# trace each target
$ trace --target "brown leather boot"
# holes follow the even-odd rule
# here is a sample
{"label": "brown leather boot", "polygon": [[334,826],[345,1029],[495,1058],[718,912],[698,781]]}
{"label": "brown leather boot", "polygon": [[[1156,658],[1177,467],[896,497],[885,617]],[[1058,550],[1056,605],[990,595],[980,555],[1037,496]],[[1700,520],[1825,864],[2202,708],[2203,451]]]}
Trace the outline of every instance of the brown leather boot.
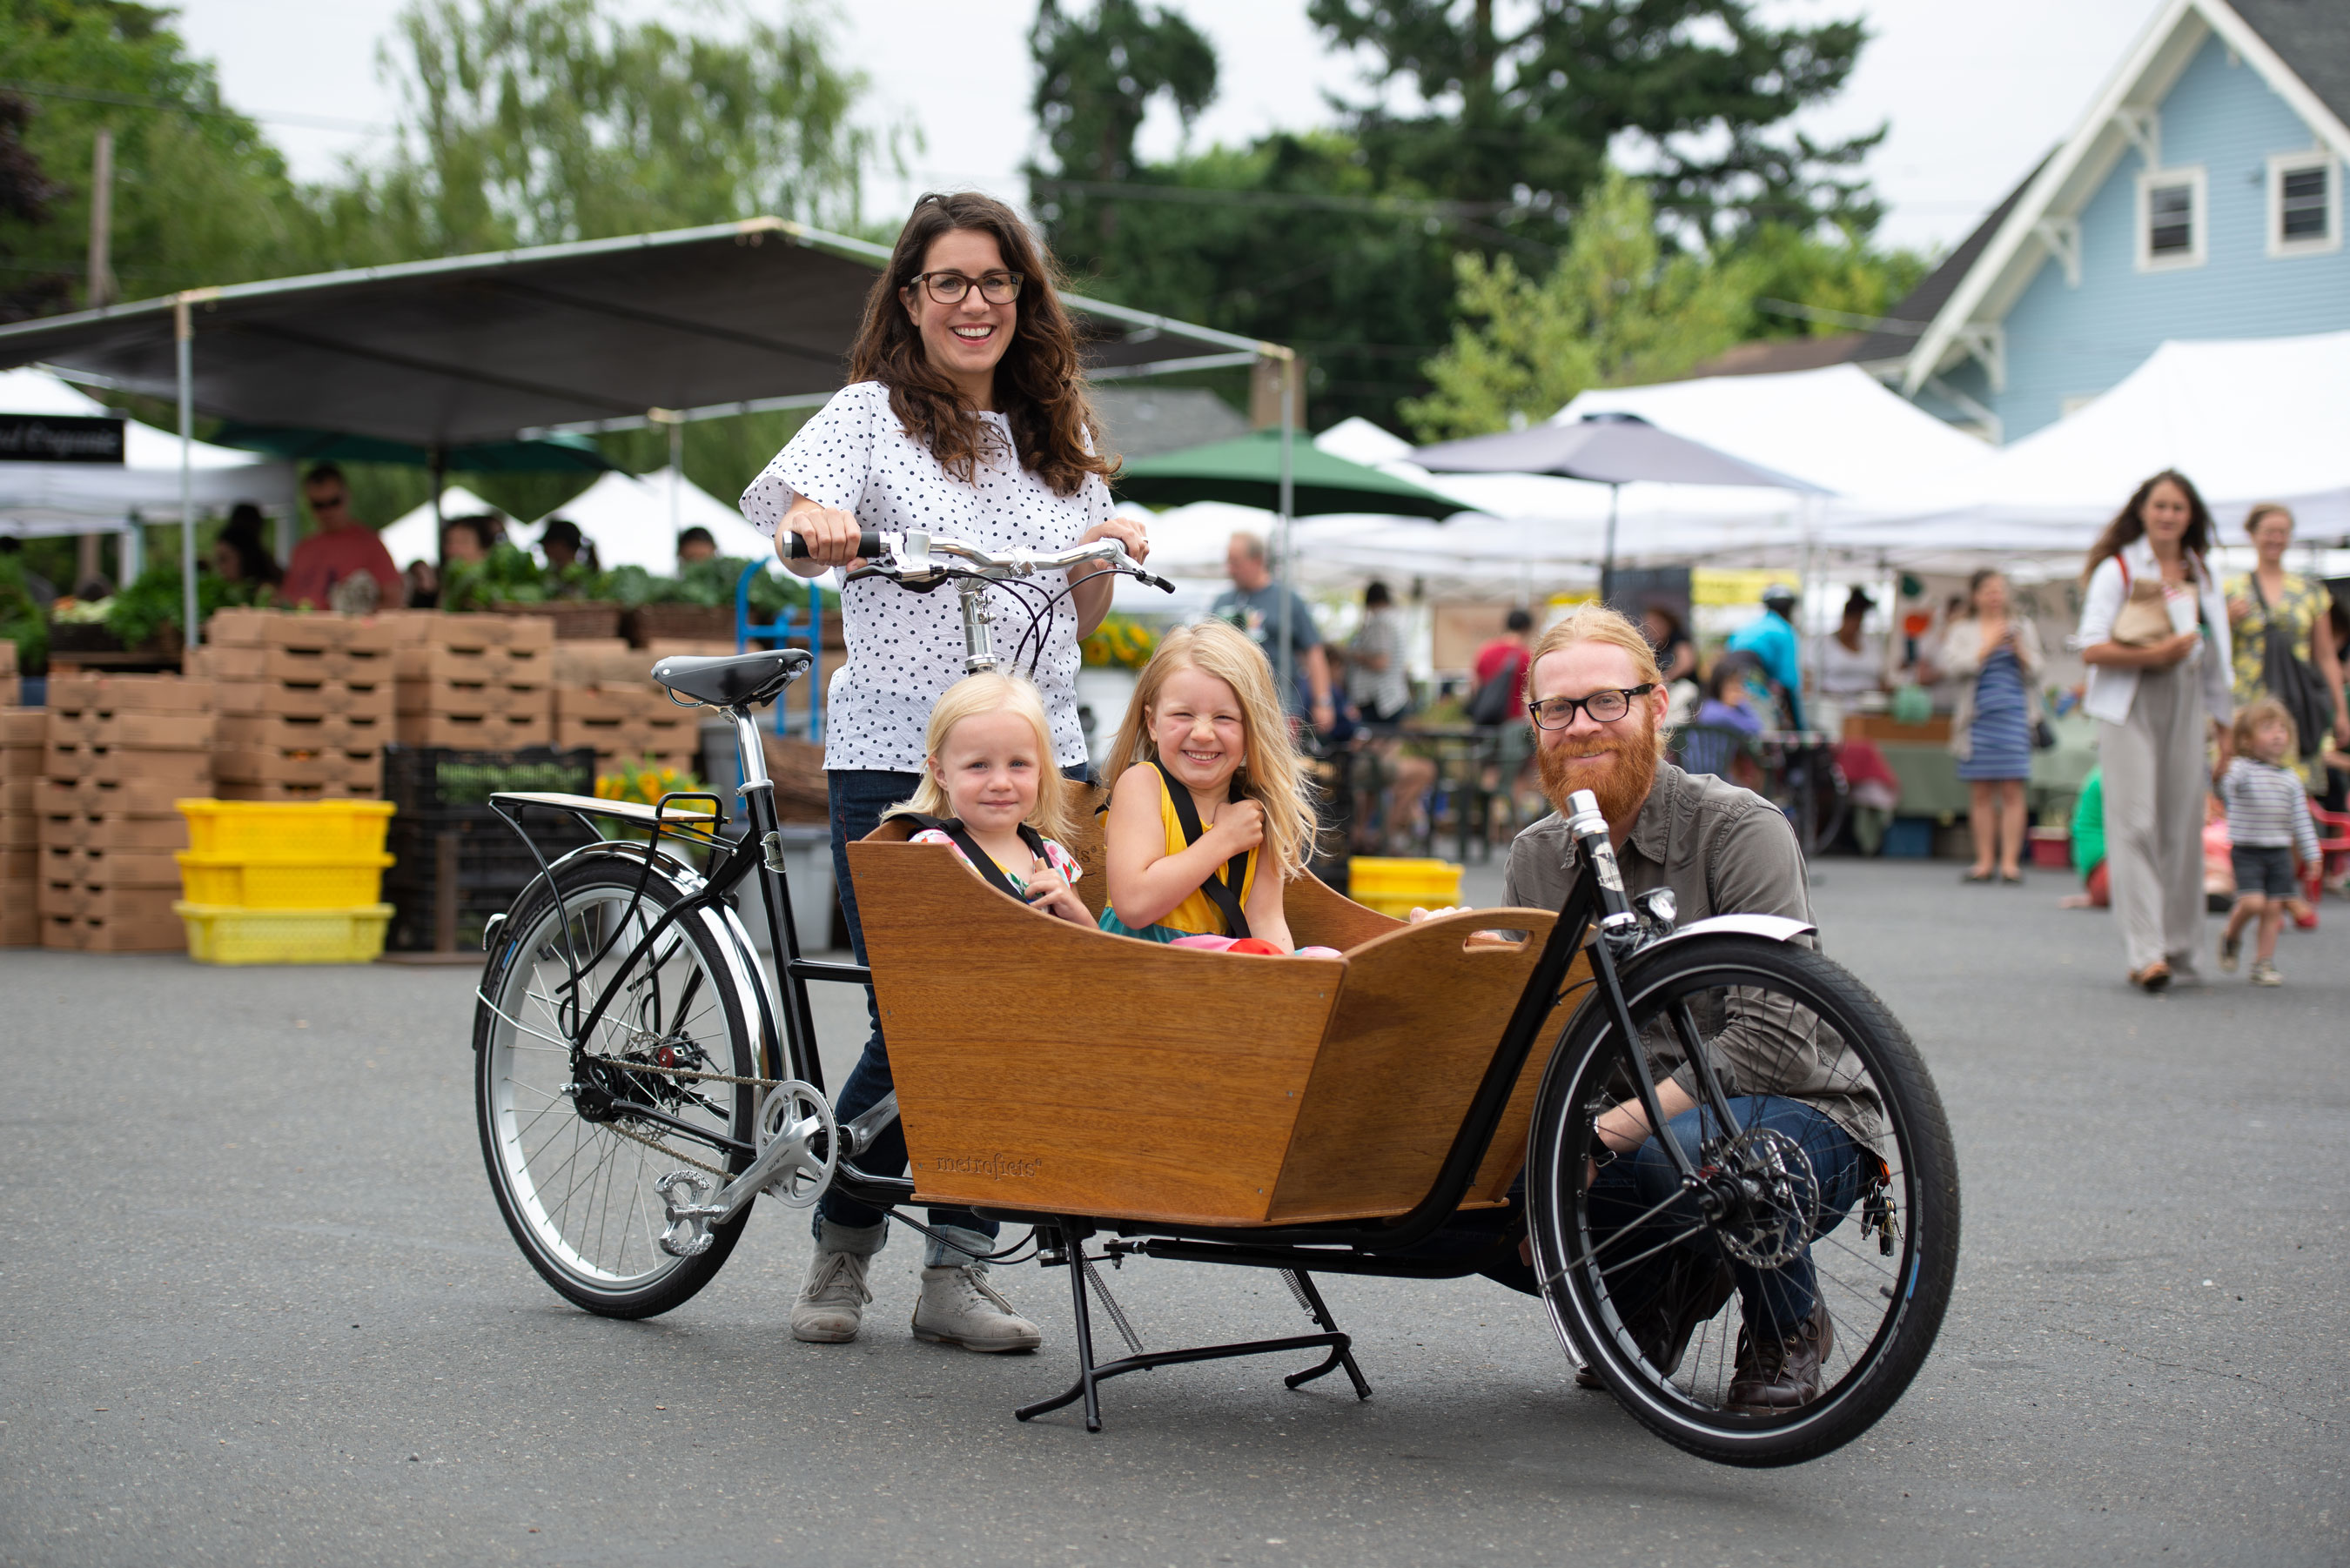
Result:
{"label": "brown leather boot", "polygon": [[1734,1375],[1725,1403],[1729,1411],[1749,1415],[1776,1415],[1800,1408],[1820,1397],[1824,1364],[1834,1347],[1833,1325],[1824,1302],[1816,1300],[1812,1318],[1785,1338],[1756,1340],[1742,1330]]}
{"label": "brown leather boot", "polygon": [[[1734,1292],[1734,1281],[1729,1267],[1717,1258],[1685,1252],[1677,1254],[1664,1283],[1655,1298],[1627,1321],[1644,1359],[1663,1376],[1669,1377],[1678,1369],[1697,1326],[1715,1315]],[[1600,1389],[1607,1386],[1588,1366],[1577,1368],[1575,1380],[1579,1388]]]}

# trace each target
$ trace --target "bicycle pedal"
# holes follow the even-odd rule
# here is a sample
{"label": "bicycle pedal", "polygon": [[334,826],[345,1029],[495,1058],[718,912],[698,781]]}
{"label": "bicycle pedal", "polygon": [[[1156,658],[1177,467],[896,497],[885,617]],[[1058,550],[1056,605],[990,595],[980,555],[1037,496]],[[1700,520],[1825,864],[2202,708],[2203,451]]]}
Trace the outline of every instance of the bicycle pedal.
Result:
{"label": "bicycle pedal", "polygon": [[[701,1202],[713,1188],[710,1179],[690,1170],[679,1169],[656,1180],[655,1189],[664,1200],[667,1226],[657,1240],[662,1251],[680,1258],[694,1257],[708,1250],[714,1239],[710,1229],[712,1222],[726,1218],[723,1208]],[[688,1195],[681,1202],[678,1189],[683,1188]]]}

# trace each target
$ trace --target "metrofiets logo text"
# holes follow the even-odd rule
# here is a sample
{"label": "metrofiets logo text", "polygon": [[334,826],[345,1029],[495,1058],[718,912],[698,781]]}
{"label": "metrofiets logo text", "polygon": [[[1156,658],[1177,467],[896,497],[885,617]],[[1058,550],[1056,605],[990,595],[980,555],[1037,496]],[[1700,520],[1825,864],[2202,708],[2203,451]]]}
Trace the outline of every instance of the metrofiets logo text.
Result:
{"label": "metrofiets logo text", "polygon": [[1033,1179],[1041,1173],[1041,1158],[999,1152],[993,1154],[953,1156],[915,1163],[918,1169],[926,1168],[933,1173],[978,1176],[993,1179]]}

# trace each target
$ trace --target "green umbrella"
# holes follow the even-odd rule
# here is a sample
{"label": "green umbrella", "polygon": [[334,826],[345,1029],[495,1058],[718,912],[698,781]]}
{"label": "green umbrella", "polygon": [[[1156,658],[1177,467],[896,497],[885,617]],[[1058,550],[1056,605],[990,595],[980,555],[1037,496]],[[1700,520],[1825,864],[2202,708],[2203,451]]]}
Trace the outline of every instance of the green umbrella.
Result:
{"label": "green umbrella", "polygon": [[613,467],[588,437],[566,432],[553,433],[535,440],[488,441],[455,446],[438,451],[401,441],[322,430],[248,424],[232,421],[212,439],[215,444],[259,452],[303,463],[328,462],[398,464],[461,472],[604,472]]}
{"label": "green umbrella", "polygon": [[[1151,505],[1173,505],[1210,500],[1279,511],[1282,432],[1270,430],[1238,438],[1139,459],[1127,465],[1113,489],[1120,498]],[[1443,519],[1473,508],[1412,483],[1322,452],[1302,439],[1292,447],[1293,514],[1366,514]]]}

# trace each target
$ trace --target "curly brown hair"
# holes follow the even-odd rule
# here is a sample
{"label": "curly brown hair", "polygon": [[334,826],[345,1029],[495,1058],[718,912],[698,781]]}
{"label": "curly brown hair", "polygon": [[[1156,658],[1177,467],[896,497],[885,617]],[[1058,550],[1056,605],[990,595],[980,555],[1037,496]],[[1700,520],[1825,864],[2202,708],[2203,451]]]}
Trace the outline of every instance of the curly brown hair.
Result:
{"label": "curly brown hair", "polygon": [[950,380],[930,363],[906,302],[934,240],[956,229],[985,233],[995,240],[1007,269],[1023,275],[1013,337],[995,369],[994,408],[1006,417],[1021,467],[1036,473],[1058,496],[1073,495],[1089,476],[1111,477],[1118,470],[1116,458],[1094,450],[1099,425],[1087,393],[1076,331],[1057,293],[1058,269],[1050,254],[1006,204],[976,192],[931,192],[919,198],[868,299],[850,358],[851,381],[878,380],[889,388],[890,406],[907,432],[925,444],[951,475],[969,483],[998,439],[989,425],[963,403]]}
{"label": "curly brown hair", "polygon": [[2185,555],[2199,560],[2206,556],[2217,534],[2210,512],[2193,483],[2177,470],[2166,469],[2145,480],[2099,536],[2087,556],[2081,580],[2085,585],[2101,564],[2146,534],[2142,509],[2156,486],[2168,483],[2178,489],[2189,507],[2190,520],[2180,543]]}

